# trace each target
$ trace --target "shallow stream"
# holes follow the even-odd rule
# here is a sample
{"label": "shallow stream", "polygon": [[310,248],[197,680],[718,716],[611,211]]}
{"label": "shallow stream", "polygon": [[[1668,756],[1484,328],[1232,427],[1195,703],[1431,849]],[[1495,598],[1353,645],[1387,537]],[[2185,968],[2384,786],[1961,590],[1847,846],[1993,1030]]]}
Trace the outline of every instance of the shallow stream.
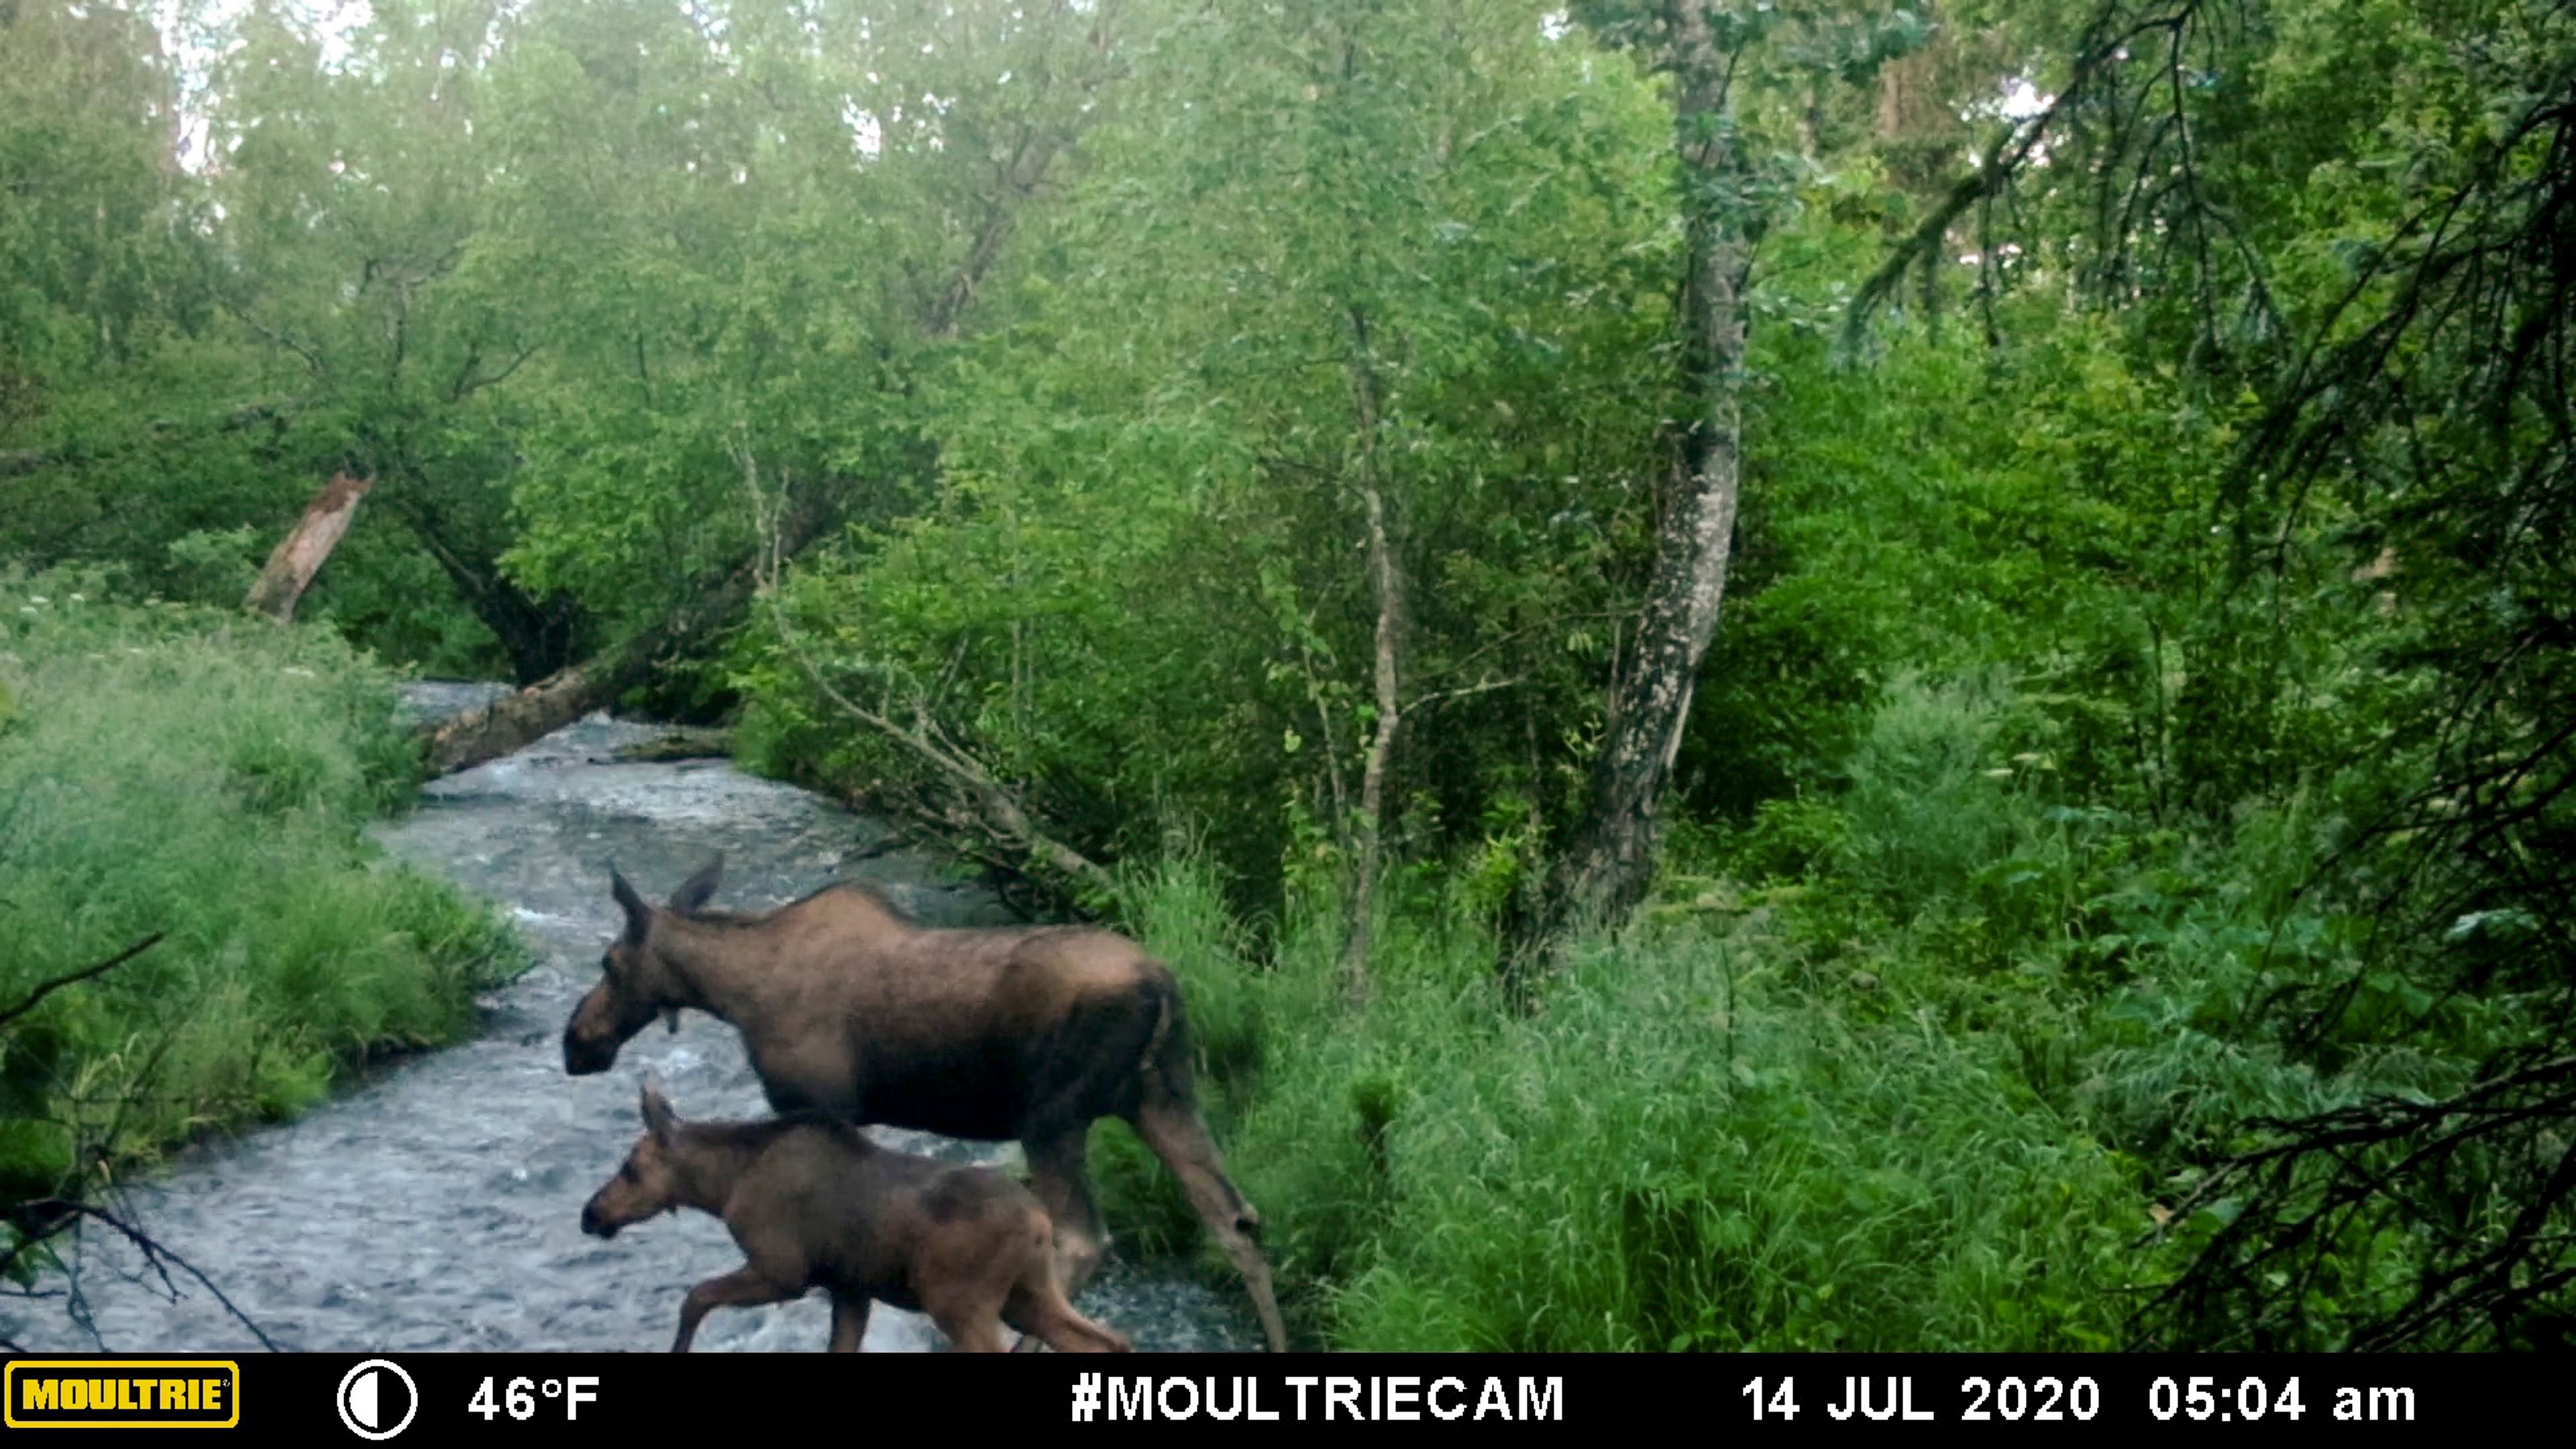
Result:
{"label": "shallow stream", "polygon": [[[611,1073],[576,1080],[563,1071],[559,1035],[620,918],[607,881],[612,859],[649,899],[662,899],[715,850],[728,860],[717,904],[748,909],[787,902],[843,874],[887,886],[921,917],[946,925],[1015,920],[992,893],[943,881],[937,860],[904,850],[871,855],[889,829],[802,789],[746,775],[722,759],[628,761],[616,753],[668,732],[595,714],[512,755],[432,783],[414,812],[375,828],[385,850],[509,911],[538,958],[527,973],[483,999],[484,1029],[471,1041],[394,1064],[295,1121],[202,1143],[124,1194],[124,1205],[156,1239],[207,1274],[280,1348],[316,1351],[662,1351],[688,1286],[742,1261],[719,1221],[699,1213],[663,1217],[602,1243],[579,1232],[581,1204],[617,1166],[638,1132],[637,1083],[656,1072],[686,1117],[757,1117],[768,1110],[731,1028],[695,1013],[672,1036],[657,1023],[629,1043]],[[260,1341],[207,1290],[179,1276],[177,1299],[128,1243],[91,1226],[76,1251],[79,1296],[0,1304],[8,1335],[31,1351],[258,1351]],[[1141,1269],[1113,1259],[1079,1300],[1085,1312],[1129,1333],[1139,1351],[1256,1350],[1261,1342],[1247,1305],[1174,1272]],[[819,1351],[829,1339],[829,1303],[818,1293],[797,1304],[713,1312],[694,1345],[700,1351]],[[880,1305],[871,1317],[865,1351],[943,1351],[946,1343],[924,1318]],[[407,718],[453,714],[492,697],[495,686],[428,683],[406,690]],[[1016,1166],[1017,1148],[874,1129],[888,1146]]]}

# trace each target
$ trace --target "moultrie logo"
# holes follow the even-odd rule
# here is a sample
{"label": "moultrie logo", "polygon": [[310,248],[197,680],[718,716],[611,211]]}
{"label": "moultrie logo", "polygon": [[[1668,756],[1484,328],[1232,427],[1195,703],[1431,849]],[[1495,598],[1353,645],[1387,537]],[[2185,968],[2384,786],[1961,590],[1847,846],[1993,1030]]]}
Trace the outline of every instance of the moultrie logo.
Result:
{"label": "moultrie logo", "polygon": [[0,1417],[10,1429],[94,1427],[143,1428],[231,1428],[239,1425],[239,1368],[229,1360],[76,1359],[72,1360],[10,1360],[5,1370],[5,1411]]}

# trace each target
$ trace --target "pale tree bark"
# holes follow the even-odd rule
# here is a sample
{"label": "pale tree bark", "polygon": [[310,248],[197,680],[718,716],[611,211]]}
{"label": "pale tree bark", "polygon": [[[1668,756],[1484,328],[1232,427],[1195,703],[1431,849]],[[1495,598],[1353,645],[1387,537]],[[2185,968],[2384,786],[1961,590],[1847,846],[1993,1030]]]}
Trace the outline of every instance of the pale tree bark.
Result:
{"label": "pale tree bark", "polygon": [[1734,133],[1728,89],[1734,57],[1719,49],[1712,24],[1715,0],[1673,0],[1667,7],[1679,153],[1684,164],[1687,240],[1682,318],[1683,372],[1692,410],[1681,441],[1682,488],[1657,530],[1657,557],[1628,667],[1611,684],[1607,729],[1593,767],[1590,803],[1550,882],[1536,945],[1552,948],[1579,925],[1617,926],[1634,912],[1650,883],[1663,803],[1700,668],[1715,629],[1726,582],[1741,479],[1741,371],[1747,324],[1745,292],[1760,219],[1748,198],[1750,170]]}
{"label": "pale tree bark", "polygon": [[1365,513],[1368,568],[1377,611],[1374,647],[1374,686],[1376,713],[1372,742],[1364,764],[1349,919],[1341,965],[1346,989],[1354,999],[1365,999],[1369,990],[1368,964],[1377,880],[1381,869],[1386,780],[1402,715],[1399,696],[1403,582],[1390,542],[1379,462],[1381,403],[1365,310],[1356,305],[1349,308],[1354,350],[1350,368],[1359,430],[1358,486]]}
{"label": "pale tree bark", "polygon": [[307,507],[293,530],[276,546],[245,600],[245,608],[284,624],[290,622],[297,603],[348,529],[359,504],[373,486],[375,479],[337,472]]}

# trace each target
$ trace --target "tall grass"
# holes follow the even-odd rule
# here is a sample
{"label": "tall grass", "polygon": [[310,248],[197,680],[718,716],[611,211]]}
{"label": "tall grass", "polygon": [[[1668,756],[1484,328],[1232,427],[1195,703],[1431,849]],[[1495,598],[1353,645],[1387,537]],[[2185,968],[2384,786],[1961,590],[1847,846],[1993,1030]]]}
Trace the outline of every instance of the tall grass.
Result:
{"label": "tall grass", "polygon": [[[1682,839],[1652,909],[1626,934],[1582,942],[1534,1016],[1509,1012],[1490,987],[1494,945],[1460,888],[1413,895],[1379,927],[1372,1000],[1355,1008],[1337,990],[1338,915],[1329,901],[1294,903],[1258,959],[1206,870],[1190,859],[1165,860],[1134,883],[1134,925],[1184,979],[1207,1070],[1209,1111],[1239,1183],[1261,1209],[1295,1329],[1309,1342],[1353,1350],[2067,1350],[2117,1347],[2138,1289],[2161,1279],[2230,1209],[2223,1201],[2144,1248],[2209,1153],[2236,1143],[2248,1114],[2313,1110],[2377,1090],[2437,1087],[2453,1069],[2430,1043],[2474,1032],[2474,1022],[2434,1023],[2407,1045],[2325,1068],[2272,1040],[2250,1003],[2260,990],[2349,961],[2356,924],[2287,891],[2331,825],[2293,807],[2187,833],[2063,798],[2044,720],[2004,679],[1903,680],[1888,691],[1832,795],[1777,801],[1731,839]],[[1121,1127],[1095,1141],[1111,1226],[1127,1252],[1204,1251],[1180,1195]]]}
{"label": "tall grass", "polygon": [[142,1159],[208,1126],[293,1114],[322,1097],[335,1077],[380,1052],[445,1043],[472,1023],[472,995],[517,956],[502,925],[437,883],[382,858],[361,827],[408,796],[417,775],[391,714],[390,680],[330,634],[193,608],[108,602],[96,577],[0,577],[0,1002],[17,1002],[42,983],[108,957],[152,932],[167,933],[157,946],[109,974],[52,993],[0,1038],[0,1193],[12,1200],[47,1194],[77,1175]]}
{"label": "tall grass", "polygon": [[[2144,1204],[2115,1156],[2017,1082],[2002,1054],[1918,1016],[1860,1023],[1803,983],[1760,916],[1684,922],[1586,946],[1535,1018],[1512,1016],[1485,984],[1492,943],[1460,918],[1389,940],[1372,1002],[1356,1012],[1336,996],[1331,932],[1319,912],[1294,919],[1273,964],[1257,969],[1232,948],[1202,871],[1167,864],[1144,894],[1147,941],[1182,973],[1217,1082],[1209,1104],[1240,1185],[1263,1209],[1300,1331],[1340,1348],[1532,1351],[2061,1348],[2104,1346],[2124,1236],[2145,1228]],[[1110,1218],[1125,1247],[1151,1252],[1194,1241],[1175,1197],[1120,1128],[1099,1143]]]}

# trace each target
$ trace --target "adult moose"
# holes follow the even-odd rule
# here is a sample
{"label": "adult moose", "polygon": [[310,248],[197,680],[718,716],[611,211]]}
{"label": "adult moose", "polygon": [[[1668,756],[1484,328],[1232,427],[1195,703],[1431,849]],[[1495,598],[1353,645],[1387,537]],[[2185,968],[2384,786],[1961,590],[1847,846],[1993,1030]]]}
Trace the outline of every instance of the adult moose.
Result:
{"label": "adult moose", "polygon": [[1287,1350],[1268,1268],[1256,1242],[1260,1216],[1229,1179],[1197,1103],[1188,1019],[1174,975],[1129,939],[1101,929],[1059,926],[973,929],[923,927],[867,885],[840,882],[766,913],[709,910],[724,864],[718,854],[656,909],[612,867],[612,890],[626,921],[602,957],[603,979],[576,1005],[563,1036],[566,1070],[577,1077],[610,1069],[622,1045],[661,1013],[676,1031],[680,1010],[703,1010],[736,1028],[773,1111],[826,1113],[858,1125],[880,1124],[976,1141],[1019,1141],[1038,1197],[1053,1221],[1063,1293],[1078,1295],[1111,1243],[1087,1178],[1087,1133],[1103,1116],[1124,1119],[1179,1179],[1193,1206],[1246,1282],[1272,1352]]}

